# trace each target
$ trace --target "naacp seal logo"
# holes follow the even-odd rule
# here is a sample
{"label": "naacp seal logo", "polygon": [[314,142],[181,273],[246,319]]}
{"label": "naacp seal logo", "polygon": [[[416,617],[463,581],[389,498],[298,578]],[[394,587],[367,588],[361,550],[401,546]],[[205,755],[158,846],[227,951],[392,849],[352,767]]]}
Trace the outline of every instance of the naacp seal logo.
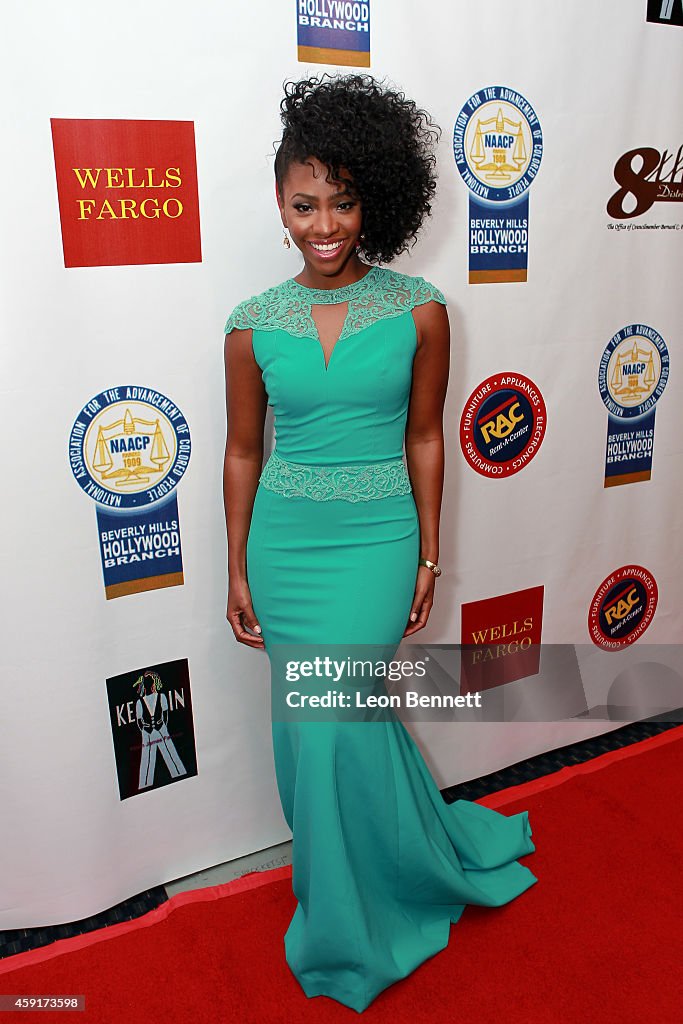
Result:
{"label": "naacp seal logo", "polygon": [[454,131],[454,154],[457,167],[469,190],[481,200],[496,203],[514,202],[529,188],[539,169],[543,144],[541,128],[536,113],[526,99],[513,90],[501,85],[480,90],[468,99],[456,119]]}
{"label": "naacp seal logo", "polygon": [[605,348],[600,363],[598,381],[601,397],[611,416],[622,419],[640,417],[652,410],[666,386],[669,372],[669,357],[667,347],[661,336],[649,326],[634,324],[626,327],[616,333]]}
{"label": "naacp seal logo", "polygon": [[528,270],[529,230],[529,190],[540,166],[543,144],[542,133],[536,112],[522,95],[504,86],[492,86],[479,90],[468,99],[456,118],[453,137],[454,157],[459,172],[469,191],[469,283],[526,282]]}
{"label": "naacp seal logo", "polygon": [[106,390],[92,398],[81,410],[72,428],[69,445],[70,464],[75,478],[86,494],[99,504],[115,510],[138,509],[167,497],[175,488],[187,468],[191,447],[189,428],[183,415],[172,401],[155,390],[136,386],[124,386]]}

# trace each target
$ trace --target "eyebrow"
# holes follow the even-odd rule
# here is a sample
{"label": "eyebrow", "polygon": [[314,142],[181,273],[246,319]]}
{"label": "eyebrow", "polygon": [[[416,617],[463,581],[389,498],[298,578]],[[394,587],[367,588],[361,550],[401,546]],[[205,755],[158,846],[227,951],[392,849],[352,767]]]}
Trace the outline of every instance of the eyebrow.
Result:
{"label": "eyebrow", "polygon": [[[353,196],[348,187],[333,194],[330,198],[333,200],[343,196]],[[291,196],[292,200],[298,197],[308,200],[317,201],[318,197],[298,192]]]}

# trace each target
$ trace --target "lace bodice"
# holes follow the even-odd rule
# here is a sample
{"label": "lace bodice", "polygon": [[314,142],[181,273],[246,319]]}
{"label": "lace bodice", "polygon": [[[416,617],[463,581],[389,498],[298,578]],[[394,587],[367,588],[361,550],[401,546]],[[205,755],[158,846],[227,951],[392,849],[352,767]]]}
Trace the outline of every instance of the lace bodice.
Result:
{"label": "lace bodice", "polygon": [[[337,289],[311,289],[290,279],[239,304],[227,319],[225,334],[235,328],[252,329],[252,349],[274,412],[276,445],[260,476],[261,486],[291,498],[306,497],[321,501],[338,499],[360,501],[409,494],[412,486],[403,459],[403,445],[417,336],[412,309],[433,299],[445,305],[443,294],[426,280],[373,266],[360,281]],[[327,362],[312,313],[312,306],[348,303],[343,327]]]}
{"label": "lace bodice", "polygon": [[348,303],[348,312],[338,341],[355,334],[381,319],[395,317],[431,300],[445,304],[445,299],[441,291],[420,277],[413,277],[384,268],[373,266],[361,280],[350,285],[332,289],[312,289],[290,279],[240,303],[232,312],[225,325],[225,334],[235,328],[273,331],[281,329],[294,336],[318,339],[318,333],[311,312],[311,305]]}

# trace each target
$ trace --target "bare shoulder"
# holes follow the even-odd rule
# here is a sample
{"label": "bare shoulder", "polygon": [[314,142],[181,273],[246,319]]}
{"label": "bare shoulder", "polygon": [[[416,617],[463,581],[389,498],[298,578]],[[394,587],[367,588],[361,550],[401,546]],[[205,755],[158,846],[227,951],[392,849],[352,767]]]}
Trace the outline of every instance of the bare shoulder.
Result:
{"label": "bare shoulder", "polygon": [[432,346],[448,345],[450,336],[450,328],[448,314],[445,304],[435,299],[431,299],[413,308],[413,316],[417,333],[417,343],[420,348],[426,344]]}
{"label": "bare shoulder", "polygon": [[449,322],[447,309],[444,304],[435,299],[432,299],[420,305],[415,306],[413,310],[413,315],[416,323],[420,324],[427,329],[431,328],[438,329],[448,325]]}
{"label": "bare shoulder", "polygon": [[263,386],[261,371],[254,352],[253,343],[253,329],[249,327],[233,327],[225,334],[224,357],[225,369],[227,378],[232,378],[236,381],[240,381],[243,388],[253,384],[259,388]]}
{"label": "bare shoulder", "polygon": [[225,340],[226,352],[228,347],[238,351],[247,348],[252,348],[253,329],[250,327],[242,327],[230,326],[225,335]]}

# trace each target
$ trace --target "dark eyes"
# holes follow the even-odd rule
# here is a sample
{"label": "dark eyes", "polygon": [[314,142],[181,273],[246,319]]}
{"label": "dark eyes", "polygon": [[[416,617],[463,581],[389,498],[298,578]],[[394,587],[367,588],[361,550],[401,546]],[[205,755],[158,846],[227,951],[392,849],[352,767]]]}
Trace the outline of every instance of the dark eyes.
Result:
{"label": "dark eyes", "polygon": [[[353,208],[356,204],[352,201],[345,201],[336,205],[338,210],[347,211]],[[304,203],[294,203],[294,207],[298,212],[305,213],[311,211],[312,207],[308,204]]]}

